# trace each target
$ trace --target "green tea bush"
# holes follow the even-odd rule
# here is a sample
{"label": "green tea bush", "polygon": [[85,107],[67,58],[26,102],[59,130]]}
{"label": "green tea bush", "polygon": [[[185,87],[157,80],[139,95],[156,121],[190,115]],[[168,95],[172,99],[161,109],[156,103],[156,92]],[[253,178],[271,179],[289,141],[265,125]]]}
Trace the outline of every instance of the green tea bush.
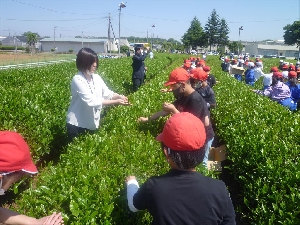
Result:
{"label": "green tea bush", "polygon": [[143,182],[150,176],[160,174],[168,170],[167,165],[163,159],[159,144],[154,138],[162,129],[165,118],[146,124],[137,124],[137,117],[146,116],[156,111],[161,110],[161,106],[164,101],[171,101],[173,98],[171,93],[162,94],[159,90],[167,79],[170,71],[182,63],[182,57],[165,69],[161,68],[159,75],[143,86],[136,92],[128,96],[134,106],[128,107],[120,106],[112,107],[103,120],[97,133],[91,136],[87,135],[77,139],[67,147],[65,152],[61,155],[58,164],[54,165],[49,164],[37,178],[33,186],[24,192],[21,198],[16,203],[20,209],[33,216],[38,216],[46,214],[53,210],[62,211],[65,217],[66,224],[150,224],[151,219],[148,213],[142,212],[135,214],[131,213],[127,206],[124,186],[125,176],[132,174],[137,175],[139,181]]}
{"label": "green tea bush", "polygon": [[[64,144],[66,139],[65,122],[66,113],[70,102],[70,83],[72,78],[77,71],[75,62],[71,62],[44,66],[45,67],[0,70],[0,93],[1,97],[0,112],[0,130],[13,130],[21,133],[30,146],[33,157],[36,162],[42,157],[48,154],[58,154]],[[131,93],[131,75],[132,71],[131,66],[132,58],[123,58],[119,60],[111,59],[101,59],[99,63],[99,67],[98,71],[111,90],[125,95]],[[162,70],[173,61],[166,54],[158,55],[157,60],[146,60],[146,64],[149,68],[148,77],[150,78],[155,76],[157,71]]]}
{"label": "green tea bush", "polygon": [[[218,60],[214,58],[210,58],[209,63],[214,65],[212,70],[219,81],[215,88],[217,104],[217,108],[213,111],[212,116],[217,128],[217,134],[223,139],[227,146],[228,158],[232,161],[230,168],[238,183],[243,188],[239,191],[241,203],[237,209],[243,216],[244,224],[300,224],[300,175],[299,154],[300,150],[299,141],[299,122],[300,116],[298,112],[294,113],[285,108],[277,103],[270,100],[266,97],[260,96],[252,92],[250,86],[238,81],[221,71]],[[272,66],[276,66],[278,62],[265,60],[264,63],[267,73]],[[257,87],[262,89],[262,85]]]}

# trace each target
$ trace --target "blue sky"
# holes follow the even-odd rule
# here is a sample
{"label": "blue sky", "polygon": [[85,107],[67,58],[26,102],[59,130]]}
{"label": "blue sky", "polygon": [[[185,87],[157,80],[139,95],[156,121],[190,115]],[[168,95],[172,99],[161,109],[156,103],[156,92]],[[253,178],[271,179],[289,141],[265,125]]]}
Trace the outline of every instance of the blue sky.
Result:
{"label": "blue sky", "polygon": [[[131,36],[146,37],[148,32],[148,37],[172,38],[179,40],[189,27],[192,20],[196,15],[203,28],[213,9],[215,9],[220,17],[226,20],[230,29],[229,40],[236,40],[255,41],[267,39],[279,40],[283,39],[283,27],[288,24],[291,24],[300,18],[300,0],[253,0],[249,1],[229,0],[131,0],[125,1],[127,7],[121,10],[121,36]],[[119,13],[118,9],[121,1],[117,0],[6,0],[0,0],[0,36],[19,35],[27,31],[36,32],[42,36],[54,36],[54,27],[56,27],[55,32],[55,37],[70,37],[81,36],[82,32],[84,36],[107,36],[108,30],[108,15],[111,14],[111,20],[114,34],[117,39],[119,35]],[[244,26],[239,39],[239,26]],[[154,28],[151,27],[155,24]]]}

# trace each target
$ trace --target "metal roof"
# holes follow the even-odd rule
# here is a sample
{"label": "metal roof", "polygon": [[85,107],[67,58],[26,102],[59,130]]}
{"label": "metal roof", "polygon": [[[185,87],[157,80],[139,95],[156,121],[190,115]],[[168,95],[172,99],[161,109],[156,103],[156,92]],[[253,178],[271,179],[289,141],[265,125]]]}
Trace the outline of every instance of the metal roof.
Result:
{"label": "metal roof", "polygon": [[[94,43],[105,42],[108,40],[106,39],[101,39],[85,38],[81,39],[83,38],[55,38],[55,42],[75,42]],[[54,42],[54,38],[52,37],[48,38],[44,38],[39,41],[41,42]]]}

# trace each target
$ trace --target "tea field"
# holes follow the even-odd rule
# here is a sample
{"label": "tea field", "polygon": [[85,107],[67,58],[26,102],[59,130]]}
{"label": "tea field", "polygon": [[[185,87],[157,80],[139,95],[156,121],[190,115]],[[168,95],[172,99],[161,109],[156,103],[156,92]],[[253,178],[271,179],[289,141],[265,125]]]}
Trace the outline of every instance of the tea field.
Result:
{"label": "tea field", "polygon": [[[136,175],[140,184],[150,176],[162,174],[168,170],[158,143],[155,138],[161,131],[166,118],[144,124],[136,123],[137,117],[148,116],[160,109],[164,101],[173,101],[172,93],[161,93],[160,91],[170,72],[181,64],[188,55],[164,54],[156,54],[153,60],[147,59],[145,63],[148,68],[146,83],[136,92],[131,91],[131,58],[111,59],[100,59],[98,71],[110,89],[118,93],[127,95],[133,105],[129,107],[114,106],[105,108],[100,128],[96,134],[84,136],[67,145],[66,140],[65,118],[70,101],[70,82],[76,71],[75,62],[57,64],[36,68],[11,69],[0,71],[0,93],[1,97],[0,112],[0,130],[14,130],[22,134],[30,146],[34,161],[39,165],[40,174],[28,182],[17,183],[8,194],[13,200],[3,199],[3,204],[19,212],[39,218],[54,211],[62,211],[66,224],[151,224],[151,216],[146,212],[131,213],[127,206],[124,178],[129,174]],[[227,165],[224,170],[230,171],[232,181],[227,184],[237,212],[238,220],[241,224],[300,224],[300,186],[299,143],[300,137],[299,112],[291,112],[276,103],[254,93],[243,83],[238,81],[221,71],[221,61],[216,57],[208,55],[207,62],[219,82],[214,88],[218,107],[212,110],[212,119],[216,127],[216,134],[227,147]],[[277,59],[263,59],[265,73],[278,64]],[[210,176],[221,179],[222,175],[197,169]],[[262,88],[261,80],[255,84],[255,88]]]}

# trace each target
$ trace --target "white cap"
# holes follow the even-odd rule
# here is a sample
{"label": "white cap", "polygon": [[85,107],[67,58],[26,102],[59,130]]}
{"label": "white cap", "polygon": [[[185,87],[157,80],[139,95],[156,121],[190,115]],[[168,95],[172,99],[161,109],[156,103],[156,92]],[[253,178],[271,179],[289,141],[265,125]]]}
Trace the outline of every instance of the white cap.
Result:
{"label": "white cap", "polygon": [[282,60],[278,61],[281,63],[284,61]]}
{"label": "white cap", "polygon": [[249,62],[248,65],[250,67],[254,67],[254,63],[253,62]]}
{"label": "white cap", "polygon": [[257,67],[258,66],[262,66],[262,62],[256,62]]}

